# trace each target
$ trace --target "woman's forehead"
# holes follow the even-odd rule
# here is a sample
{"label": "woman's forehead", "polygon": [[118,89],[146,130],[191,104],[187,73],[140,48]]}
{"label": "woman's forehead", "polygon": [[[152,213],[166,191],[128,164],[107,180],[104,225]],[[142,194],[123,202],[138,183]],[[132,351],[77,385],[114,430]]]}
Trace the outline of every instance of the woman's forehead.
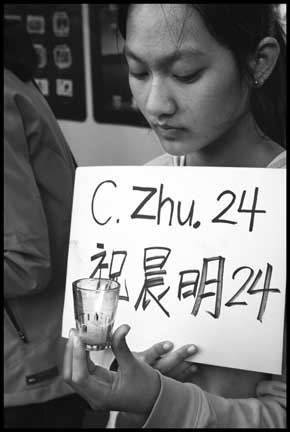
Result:
{"label": "woman's forehead", "polygon": [[184,27],[189,11],[194,9],[187,4],[131,4],[128,12],[127,27],[127,31],[141,32],[154,31],[164,32],[168,37],[168,32],[178,37]]}
{"label": "woman's forehead", "polygon": [[188,4],[131,4],[128,13],[126,39],[126,44],[127,52],[140,53],[158,49],[170,52],[185,47],[198,51],[208,53],[216,42],[209,33],[202,19],[199,14],[193,7]]}

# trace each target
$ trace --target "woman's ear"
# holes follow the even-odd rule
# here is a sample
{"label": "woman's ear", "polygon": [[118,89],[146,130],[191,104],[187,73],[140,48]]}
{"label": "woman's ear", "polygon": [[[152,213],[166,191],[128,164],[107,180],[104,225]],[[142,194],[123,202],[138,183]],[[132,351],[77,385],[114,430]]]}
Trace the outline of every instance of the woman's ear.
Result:
{"label": "woman's ear", "polygon": [[260,42],[253,57],[251,59],[249,63],[250,68],[252,72],[253,84],[255,87],[259,87],[263,85],[265,81],[269,78],[277,62],[279,55],[280,51],[280,47],[278,41],[273,37],[264,37]]}

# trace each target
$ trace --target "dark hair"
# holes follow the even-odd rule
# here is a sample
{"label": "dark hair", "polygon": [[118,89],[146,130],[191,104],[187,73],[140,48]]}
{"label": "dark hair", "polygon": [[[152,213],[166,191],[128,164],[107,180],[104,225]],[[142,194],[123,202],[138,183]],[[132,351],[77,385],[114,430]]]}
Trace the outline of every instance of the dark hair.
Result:
{"label": "dark hair", "polygon": [[[263,86],[254,89],[251,93],[251,108],[257,124],[264,133],[282,146],[286,147],[286,44],[286,36],[281,22],[277,4],[219,4],[191,4],[199,12],[208,30],[220,44],[230,49],[243,75],[251,78],[251,71],[248,66],[248,59],[254,54],[259,43],[264,37],[269,36],[275,37],[280,46],[280,54],[275,67],[271,75],[265,82]],[[119,30],[122,36],[126,38],[126,23],[129,4],[121,4],[119,11],[118,18]]]}
{"label": "dark hair", "polygon": [[21,21],[4,19],[4,67],[11,71],[23,81],[26,82],[33,79],[37,70],[38,64],[38,57],[31,40],[30,37]]}

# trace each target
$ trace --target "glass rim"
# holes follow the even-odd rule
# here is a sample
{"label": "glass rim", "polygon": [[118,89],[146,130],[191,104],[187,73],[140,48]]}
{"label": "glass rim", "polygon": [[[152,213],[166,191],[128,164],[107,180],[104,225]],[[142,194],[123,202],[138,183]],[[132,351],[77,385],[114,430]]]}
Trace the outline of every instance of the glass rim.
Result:
{"label": "glass rim", "polygon": [[[72,284],[73,288],[74,288],[91,292],[96,290],[96,289],[99,291],[114,291],[121,288],[119,287],[121,286],[119,282],[112,279],[106,278],[80,278],[80,279],[73,281]],[[85,280],[89,280],[94,281],[92,280],[99,281],[103,281],[112,283],[116,284],[116,286],[112,288],[108,289],[104,289],[106,288],[106,284],[104,287],[96,288],[98,287],[87,288],[78,286],[77,283]]]}

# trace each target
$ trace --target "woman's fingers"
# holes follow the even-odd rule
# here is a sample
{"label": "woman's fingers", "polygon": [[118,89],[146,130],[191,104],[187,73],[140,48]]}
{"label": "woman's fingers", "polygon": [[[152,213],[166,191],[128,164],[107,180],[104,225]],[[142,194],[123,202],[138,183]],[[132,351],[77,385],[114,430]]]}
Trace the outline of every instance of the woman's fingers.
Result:
{"label": "woman's fingers", "polygon": [[155,344],[146,350],[143,350],[145,351],[139,353],[135,353],[135,356],[140,360],[144,361],[148,364],[154,366],[155,362],[163,355],[169,352],[173,347],[173,343],[169,341],[163,341],[165,342],[160,342]]}
{"label": "woman's fingers", "polygon": [[94,372],[90,375],[93,375],[98,381],[99,382],[105,385],[112,385],[116,373],[105,368],[97,365],[94,365]]}
{"label": "woman's fingers", "polygon": [[66,344],[64,353],[62,371],[63,378],[67,383],[71,382],[72,372],[72,368],[73,348],[73,336],[74,332],[71,328],[68,340]]}
{"label": "woman's fingers", "polygon": [[166,373],[167,376],[175,379],[179,381],[184,382],[192,378],[192,377],[197,371],[197,366],[190,362],[184,361]]}
{"label": "woman's fingers", "polygon": [[95,370],[96,366],[94,362],[91,360],[90,355],[90,351],[86,351],[86,357],[88,370],[90,374],[93,374]]}
{"label": "woman's fingers", "polygon": [[64,354],[62,373],[64,381],[78,393],[93,407],[92,402],[87,396],[85,392],[81,390],[81,389],[78,385],[74,383],[73,376],[73,368],[74,346],[74,336],[77,332],[73,329],[71,329],[69,336],[68,342],[67,342]]}
{"label": "woman's fingers", "polygon": [[115,331],[112,338],[112,349],[115,355],[120,368],[124,370],[128,369],[135,360],[135,358],[132,353],[128,347],[125,338],[131,328],[127,325],[120,325]]}
{"label": "woman's fingers", "polygon": [[94,369],[93,373],[89,373],[87,360],[88,355],[82,342],[79,336],[73,334],[72,339],[72,346],[71,377],[69,382],[67,383],[90,404],[92,408],[107,408],[107,403],[110,402],[107,396],[110,391],[110,383],[113,381],[109,377],[110,372],[99,366],[94,365]]}
{"label": "woman's fingers", "polygon": [[193,345],[186,345],[168,354],[161,358],[155,363],[154,367],[158,369],[161,373],[166,374],[172,369],[176,367],[190,357],[197,352],[197,347]]}
{"label": "woman's fingers", "polygon": [[111,390],[114,377],[114,373],[94,364],[89,358],[89,353],[85,351],[84,345],[76,332],[71,332],[65,349],[63,365],[63,380],[86,400],[93,409],[99,408],[104,409],[111,409]]}
{"label": "woman's fingers", "polygon": [[78,385],[83,385],[87,378],[89,374],[87,362],[87,358],[85,348],[80,338],[75,333],[73,336],[73,348],[72,371],[72,381]]}

